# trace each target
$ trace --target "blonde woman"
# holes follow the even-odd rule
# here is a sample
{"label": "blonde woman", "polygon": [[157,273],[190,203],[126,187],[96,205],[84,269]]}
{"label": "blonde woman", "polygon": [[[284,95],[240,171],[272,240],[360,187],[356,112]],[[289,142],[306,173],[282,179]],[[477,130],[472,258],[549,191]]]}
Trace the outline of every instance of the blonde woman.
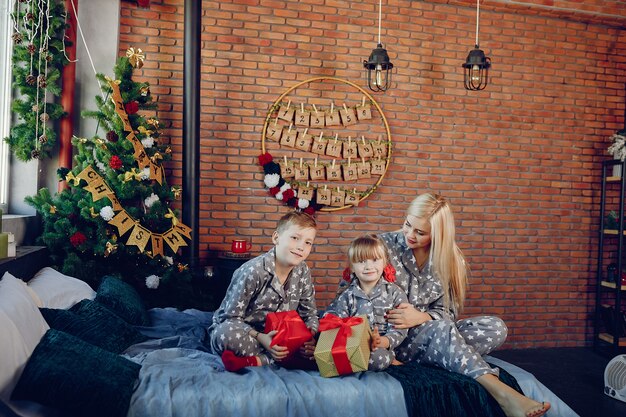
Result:
{"label": "blonde woman", "polygon": [[494,397],[508,417],[538,417],[544,415],[550,407],[549,403],[536,401],[521,394],[498,379],[498,370],[490,367],[481,356],[491,352],[503,343],[507,335],[507,328],[503,321],[497,317],[485,316],[456,320],[463,306],[467,284],[467,267],[462,253],[455,242],[455,229],[454,218],[449,202],[440,195],[426,193],[418,196],[409,206],[402,230],[379,235],[386,244],[391,262],[396,270],[396,284],[406,292],[409,301],[388,312],[387,320],[398,329],[409,329],[407,339],[395,350],[397,359],[403,362],[416,361],[420,363],[436,365],[447,370],[474,378]]}

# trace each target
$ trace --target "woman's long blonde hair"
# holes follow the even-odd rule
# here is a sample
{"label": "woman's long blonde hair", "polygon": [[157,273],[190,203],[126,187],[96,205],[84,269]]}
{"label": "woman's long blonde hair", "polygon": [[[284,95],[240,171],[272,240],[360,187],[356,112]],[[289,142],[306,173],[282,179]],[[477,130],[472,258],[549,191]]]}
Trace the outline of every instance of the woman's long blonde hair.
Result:
{"label": "woman's long blonde hair", "polygon": [[444,306],[450,307],[451,300],[457,313],[463,308],[468,280],[468,272],[464,256],[455,241],[455,230],[454,217],[449,202],[443,197],[437,194],[424,193],[415,198],[407,209],[407,214],[418,218],[425,219],[431,224],[431,238],[430,257],[434,271],[441,281],[444,291]]}

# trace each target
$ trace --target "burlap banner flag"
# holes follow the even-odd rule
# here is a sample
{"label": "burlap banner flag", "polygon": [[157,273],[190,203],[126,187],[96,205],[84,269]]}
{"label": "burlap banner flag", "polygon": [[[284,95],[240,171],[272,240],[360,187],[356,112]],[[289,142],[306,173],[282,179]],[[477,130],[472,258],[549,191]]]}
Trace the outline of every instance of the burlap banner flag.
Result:
{"label": "burlap banner flag", "polygon": [[[127,213],[114,193],[99,174],[89,165],[76,176],[77,181],[84,180],[88,183],[83,188],[90,192],[94,202],[104,198],[108,198],[112,205],[113,210],[117,214],[107,223],[117,228],[120,237],[131,231],[126,244],[137,246],[140,252],[144,253],[149,243],[151,246],[151,251],[145,252],[151,257],[159,255],[164,257],[164,241],[171,249],[175,254],[181,246],[188,246],[183,238],[191,239],[191,228],[180,222],[171,210],[164,216],[171,219],[173,227],[163,233],[154,233],[141,225]],[[71,172],[65,179],[75,178]]]}
{"label": "burlap banner flag", "polygon": [[160,184],[162,184],[163,176],[163,167],[152,162],[146,153],[143,145],[134,133],[124,106],[123,100],[119,89],[119,85],[113,80],[108,80],[109,84],[113,90],[112,95],[112,99],[115,105],[116,112],[123,122],[125,131],[130,133],[125,137],[132,143],[134,151],[134,156],[140,169],[150,166],[150,179],[154,179]]}

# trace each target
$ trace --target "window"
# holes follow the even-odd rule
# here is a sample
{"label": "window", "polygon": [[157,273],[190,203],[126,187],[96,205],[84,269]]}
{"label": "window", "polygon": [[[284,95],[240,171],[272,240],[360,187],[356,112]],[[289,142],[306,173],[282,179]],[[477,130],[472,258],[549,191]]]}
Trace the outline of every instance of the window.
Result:
{"label": "window", "polygon": [[11,20],[8,8],[11,2],[2,2],[2,6],[0,6],[0,206],[6,213],[8,204],[9,148],[3,139],[9,135],[11,116],[10,108],[11,106],[11,67],[12,41]]}

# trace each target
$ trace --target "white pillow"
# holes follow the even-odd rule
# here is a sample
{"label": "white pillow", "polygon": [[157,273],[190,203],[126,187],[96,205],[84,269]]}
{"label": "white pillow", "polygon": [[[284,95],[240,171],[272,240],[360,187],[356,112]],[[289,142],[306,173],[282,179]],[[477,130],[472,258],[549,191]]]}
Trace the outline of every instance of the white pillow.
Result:
{"label": "white pillow", "polygon": [[0,335],[0,351],[2,355],[0,370],[0,396],[7,399],[22,372],[24,365],[49,327],[40,312],[35,302],[31,296],[25,283],[6,272],[0,281]]}
{"label": "white pillow", "polygon": [[50,267],[45,267],[35,274],[35,275],[28,283],[28,287],[34,291],[41,301],[41,307],[57,309],[68,309],[79,302],[85,299],[93,300],[97,293],[86,283],[80,280],[63,274]]}

